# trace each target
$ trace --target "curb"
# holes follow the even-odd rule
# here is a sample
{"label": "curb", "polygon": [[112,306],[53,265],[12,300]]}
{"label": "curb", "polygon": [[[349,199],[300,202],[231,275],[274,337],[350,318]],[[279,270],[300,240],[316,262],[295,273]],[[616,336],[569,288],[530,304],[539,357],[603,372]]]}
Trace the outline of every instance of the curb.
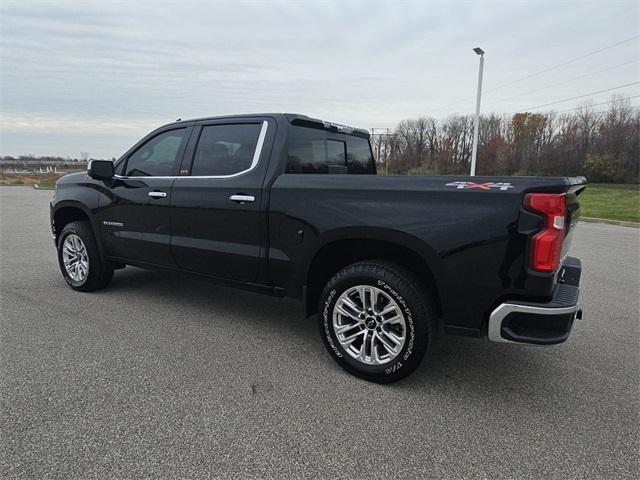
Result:
{"label": "curb", "polygon": [[34,183],[33,184],[33,188],[37,190],[55,190],[55,188],[43,188],[38,185],[40,184]]}
{"label": "curb", "polygon": [[579,221],[583,221],[589,223],[598,223],[629,227],[636,228],[640,228],[640,223],[624,221],[604,219],[588,217],[580,217]]}

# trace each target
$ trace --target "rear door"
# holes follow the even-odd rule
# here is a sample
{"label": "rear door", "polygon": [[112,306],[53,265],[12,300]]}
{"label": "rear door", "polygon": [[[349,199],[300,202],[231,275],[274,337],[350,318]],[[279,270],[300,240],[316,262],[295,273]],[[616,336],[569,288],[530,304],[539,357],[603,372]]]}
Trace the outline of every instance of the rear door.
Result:
{"label": "rear door", "polygon": [[97,215],[107,256],[162,266],[175,266],[170,250],[170,214],[171,188],[176,176],[191,130],[189,126],[172,127],[155,133],[132,152],[117,167],[117,175],[108,187],[107,195],[108,201],[101,205]]}
{"label": "rear door", "polygon": [[245,282],[252,282],[256,280],[264,242],[262,238],[266,223],[262,189],[275,130],[275,122],[268,118],[251,118],[208,121],[200,123],[195,129],[178,177],[173,186],[171,215],[172,231],[171,250],[179,268],[195,272]]}

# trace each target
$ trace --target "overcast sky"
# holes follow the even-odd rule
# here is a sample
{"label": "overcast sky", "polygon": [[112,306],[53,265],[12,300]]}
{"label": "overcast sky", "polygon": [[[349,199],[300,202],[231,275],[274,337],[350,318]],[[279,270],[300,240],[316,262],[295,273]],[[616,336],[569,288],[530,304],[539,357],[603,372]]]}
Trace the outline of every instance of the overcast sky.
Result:
{"label": "overcast sky", "polygon": [[[399,120],[426,115],[442,117],[455,112],[468,113],[474,111],[478,58],[471,49],[480,45],[486,52],[483,110],[507,113],[640,81],[640,37],[539,75],[499,88],[495,88],[640,34],[640,10],[637,2],[468,2],[277,2],[85,1],[77,2],[2,1],[0,8],[1,42],[1,155],[46,154],[78,157],[83,150],[95,157],[117,157],[151,129],[176,119],[250,112],[294,112],[365,128],[395,126]],[[639,84],[588,97],[595,103],[607,101],[614,92],[626,97],[640,95]],[[580,99],[540,108],[562,110],[576,107]]]}

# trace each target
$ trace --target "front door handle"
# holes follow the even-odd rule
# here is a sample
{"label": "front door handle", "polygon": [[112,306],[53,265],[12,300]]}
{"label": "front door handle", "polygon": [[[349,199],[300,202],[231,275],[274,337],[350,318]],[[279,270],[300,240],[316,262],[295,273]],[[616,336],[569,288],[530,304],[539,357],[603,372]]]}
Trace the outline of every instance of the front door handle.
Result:
{"label": "front door handle", "polygon": [[166,198],[167,196],[168,195],[164,192],[158,191],[150,191],[152,192],[148,192],[148,196],[152,197],[153,198]]}
{"label": "front door handle", "polygon": [[253,202],[255,201],[255,197],[250,195],[236,194],[235,195],[231,195],[229,198],[230,200],[238,203]]}

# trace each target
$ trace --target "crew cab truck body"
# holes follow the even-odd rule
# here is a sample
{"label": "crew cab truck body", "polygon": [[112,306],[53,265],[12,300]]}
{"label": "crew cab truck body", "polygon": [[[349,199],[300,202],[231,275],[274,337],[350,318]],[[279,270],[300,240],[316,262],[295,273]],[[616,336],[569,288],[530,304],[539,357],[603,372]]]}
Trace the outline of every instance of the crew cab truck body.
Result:
{"label": "crew cab truck body", "polygon": [[585,187],[585,178],[541,177],[377,176],[367,132],[294,114],[261,114],[180,121],[154,130],[115,162],[92,161],[87,172],[68,175],[59,180],[51,207],[52,226],[64,278],[71,287],[85,292],[107,286],[116,269],[129,265],[146,268],[189,272],[227,285],[304,300],[308,315],[317,314],[321,335],[331,356],[348,371],[373,381],[388,382],[402,378],[418,366],[437,331],[513,343],[550,345],[567,340],[574,320],[579,315],[578,292],[581,268],[579,260],[566,255],[579,213],[578,195]]}

